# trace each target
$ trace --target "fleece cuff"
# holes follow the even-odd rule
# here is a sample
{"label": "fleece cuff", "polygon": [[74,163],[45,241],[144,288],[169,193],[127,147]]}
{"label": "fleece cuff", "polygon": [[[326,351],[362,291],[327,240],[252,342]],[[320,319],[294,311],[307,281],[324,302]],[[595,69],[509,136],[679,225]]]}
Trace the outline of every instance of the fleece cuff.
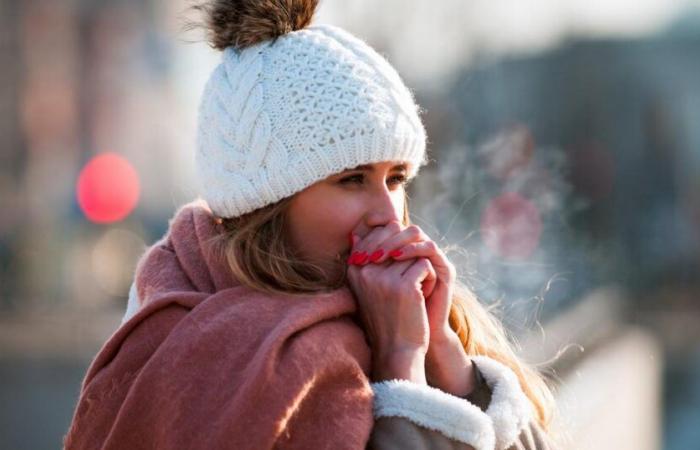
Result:
{"label": "fleece cuff", "polygon": [[465,400],[433,387],[419,384],[404,380],[395,379],[370,384],[374,393],[374,417],[403,417],[423,427],[437,431],[454,440],[468,444],[478,450],[493,450],[495,441],[494,431],[490,418],[476,406]]}
{"label": "fleece cuff", "polygon": [[518,379],[511,369],[498,361],[485,356],[470,356],[478,368],[492,392],[491,401],[485,412],[492,422],[496,440],[496,450],[507,449],[517,440],[523,428],[527,426],[532,418],[533,411],[529,400],[522,390]]}

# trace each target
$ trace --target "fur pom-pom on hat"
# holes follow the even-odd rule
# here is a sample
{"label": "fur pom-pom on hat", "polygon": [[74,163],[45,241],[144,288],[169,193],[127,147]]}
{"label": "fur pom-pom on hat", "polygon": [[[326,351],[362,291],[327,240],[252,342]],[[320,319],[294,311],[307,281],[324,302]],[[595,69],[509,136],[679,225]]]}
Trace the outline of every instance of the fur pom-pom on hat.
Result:
{"label": "fur pom-pom on hat", "polygon": [[258,43],[276,38],[287,33],[305,28],[310,24],[318,4],[318,0],[210,0],[192,7],[205,13],[208,39],[212,47],[221,50],[231,46],[241,49],[254,45]]}

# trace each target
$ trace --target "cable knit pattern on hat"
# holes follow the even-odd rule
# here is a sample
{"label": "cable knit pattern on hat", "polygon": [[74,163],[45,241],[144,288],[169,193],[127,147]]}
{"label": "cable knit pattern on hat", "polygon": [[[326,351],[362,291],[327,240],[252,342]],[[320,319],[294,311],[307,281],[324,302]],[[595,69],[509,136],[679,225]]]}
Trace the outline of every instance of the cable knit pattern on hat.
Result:
{"label": "cable knit pattern on hat", "polygon": [[214,213],[221,217],[236,217],[287,197],[328,176],[359,165],[385,161],[404,161],[410,163],[408,177],[412,178],[427,161],[425,131],[412,94],[387,60],[361,40],[338,27],[322,24],[295,31],[241,50],[231,47],[224,49],[221,62],[208,79],[200,104],[196,156],[197,175],[202,195]]}

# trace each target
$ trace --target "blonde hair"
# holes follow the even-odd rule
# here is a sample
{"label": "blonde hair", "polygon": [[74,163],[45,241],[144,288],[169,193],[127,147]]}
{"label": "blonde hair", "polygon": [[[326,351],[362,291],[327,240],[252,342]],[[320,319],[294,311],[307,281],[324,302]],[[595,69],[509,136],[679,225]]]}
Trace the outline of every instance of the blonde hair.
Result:
{"label": "blonde hair", "polygon": [[[213,250],[226,260],[234,275],[242,284],[259,291],[291,295],[326,292],[341,287],[345,282],[345,278],[330,283],[321,267],[298,256],[289,243],[285,225],[288,205],[292,197],[287,198],[236,218],[218,218],[217,222],[223,225],[223,232],[213,239]],[[467,354],[472,355],[486,355],[510,367],[517,376],[523,391],[531,402],[537,421],[544,431],[548,432],[554,409],[554,401],[552,393],[544,379],[536,370],[519,359],[515,353],[501,322],[493,313],[478,301],[468,286],[458,279],[456,283],[448,322],[458,336]],[[408,199],[405,195],[403,224],[409,225]]]}

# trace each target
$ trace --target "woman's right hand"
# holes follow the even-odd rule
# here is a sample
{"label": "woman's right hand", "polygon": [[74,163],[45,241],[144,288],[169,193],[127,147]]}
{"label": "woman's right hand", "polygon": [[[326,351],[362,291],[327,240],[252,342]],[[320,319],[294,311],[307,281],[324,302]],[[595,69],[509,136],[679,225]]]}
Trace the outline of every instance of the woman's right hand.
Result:
{"label": "woman's right hand", "polygon": [[[423,283],[434,283],[436,276],[434,269],[427,258],[415,258],[409,260],[399,261],[388,260],[380,264],[349,265],[347,273],[349,287],[358,301],[359,315],[372,350],[373,368],[372,378],[376,381],[398,378],[425,384],[425,358],[430,340],[429,324],[424,302]],[[353,252],[363,252],[374,248],[388,238],[402,231],[399,223],[393,221],[384,226],[375,228],[362,238],[356,238],[353,244]]]}

